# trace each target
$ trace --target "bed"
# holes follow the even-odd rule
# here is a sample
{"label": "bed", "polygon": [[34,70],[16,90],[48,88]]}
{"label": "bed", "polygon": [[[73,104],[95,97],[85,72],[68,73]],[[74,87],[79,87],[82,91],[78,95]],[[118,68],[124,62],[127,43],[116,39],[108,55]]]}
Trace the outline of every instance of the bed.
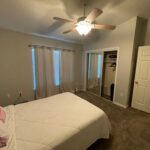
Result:
{"label": "bed", "polygon": [[12,150],[85,150],[93,143],[98,139],[103,138],[109,138],[110,130],[110,123],[108,118],[106,114],[100,109],[92,104],[81,98],[71,93],[67,92],[67,93],[60,94],[46,98],[30,102],[17,105],[13,105],[5,107],[7,115],[7,120],[6,122],[9,129],[9,133],[10,135],[7,147],[3,149]]}

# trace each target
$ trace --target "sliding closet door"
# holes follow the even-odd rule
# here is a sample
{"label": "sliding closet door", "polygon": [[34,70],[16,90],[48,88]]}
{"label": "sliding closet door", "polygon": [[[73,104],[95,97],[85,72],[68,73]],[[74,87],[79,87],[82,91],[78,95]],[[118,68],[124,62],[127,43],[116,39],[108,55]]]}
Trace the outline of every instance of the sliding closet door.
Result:
{"label": "sliding closet door", "polygon": [[102,72],[101,74],[102,68],[102,53],[89,53],[88,56],[88,70],[87,75],[88,73],[87,87],[88,91],[89,91],[95,94],[100,95],[101,95],[101,76]]}
{"label": "sliding closet door", "polygon": [[102,93],[102,81],[103,67],[103,61],[104,53],[102,52],[100,53],[99,54],[99,64],[100,62],[99,67],[99,74],[98,72],[99,76],[99,80],[100,92],[100,97]]}

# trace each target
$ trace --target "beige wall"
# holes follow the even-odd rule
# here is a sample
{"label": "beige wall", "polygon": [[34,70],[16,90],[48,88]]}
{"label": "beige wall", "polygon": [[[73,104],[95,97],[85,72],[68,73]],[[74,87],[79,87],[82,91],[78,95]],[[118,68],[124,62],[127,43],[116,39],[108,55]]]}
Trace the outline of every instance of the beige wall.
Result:
{"label": "beige wall", "polygon": [[31,49],[27,46],[30,44],[37,44],[53,46],[67,48],[76,49],[76,54],[75,52],[76,64],[75,68],[76,76],[76,86],[80,86],[81,81],[81,77],[82,51],[81,53],[82,46],[80,45],[75,44],[71,44],[64,42],[55,40],[51,40],[47,38],[43,38],[29,35],[21,33],[11,31],[3,29],[0,29],[0,105],[4,105],[11,104],[17,99],[19,91],[22,91],[22,95],[24,99],[28,100],[32,100],[33,98],[33,92],[32,87],[33,89],[32,74],[32,66]]}
{"label": "beige wall", "polygon": [[119,47],[119,58],[117,75],[116,90],[115,98],[114,102],[115,102],[123,106],[128,106],[129,98],[128,100],[129,94],[131,73],[132,65],[132,57],[134,44],[135,38],[134,40],[137,18],[136,16],[135,18],[131,19],[128,21],[118,26],[117,27],[114,31],[106,31],[101,32],[99,37],[91,41],[87,42],[84,46],[84,50],[93,49],[107,48],[114,47]]}
{"label": "beige wall", "polygon": [[144,41],[144,45],[150,45],[150,18],[147,23],[146,31]]}
{"label": "beige wall", "polygon": [[[81,77],[81,72],[83,77],[84,73],[80,71],[83,63],[84,65],[84,55],[82,55],[82,45],[68,43],[56,40],[50,40],[52,39],[38,37],[16,32],[11,31],[3,29],[0,29],[0,69],[1,67],[0,76],[0,104],[5,105],[10,104],[14,102],[18,96],[18,92],[22,90],[23,98],[31,101],[33,99],[32,82],[32,72],[31,51],[28,47],[29,44],[49,45],[52,46],[69,48],[77,50],[75,55],[76,61],[75,65],[76,77],[76,87],[80,88],[83,84],[84,79]],[[94,49],[115,47],[119,47],[119,60],[117,80],[117,85],[115,102],[120,104],[126,106],[128,105],[129,97],[129,91],[131,84],[130,78],[131,76],[132,68],[133,52],[135,40],[135,31],[137,23],[137,17],[130,20],[118,26],[117,26],[116,30],[112,31],[104,31],[100,32],[99,36],[91,41],[85,42],[87,43],[83,45],[85,50]],[[150,45],[150,20],[148,23],[145,37],[144,38],[144,45]],[[84,70],[82,67],[82,71]]]}

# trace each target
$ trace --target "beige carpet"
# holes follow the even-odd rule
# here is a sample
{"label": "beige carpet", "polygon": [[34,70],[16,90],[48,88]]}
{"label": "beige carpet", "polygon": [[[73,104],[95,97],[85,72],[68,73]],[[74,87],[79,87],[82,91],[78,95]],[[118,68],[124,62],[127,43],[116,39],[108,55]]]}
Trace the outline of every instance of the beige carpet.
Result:
{"label": "beige carpet", "polygon": [[79,92],[77,95],[85,99],[100,108],[105,111],[109,118],[112,126],[112,135],[110,139],[108,140],[99,140],[92,145],[88,150],[150,150],[150,114],[145,113],[131,108],[124,109],[115,105],[110,101],[109,100],[105,100],[97,96],[93,95],[89,92]]}

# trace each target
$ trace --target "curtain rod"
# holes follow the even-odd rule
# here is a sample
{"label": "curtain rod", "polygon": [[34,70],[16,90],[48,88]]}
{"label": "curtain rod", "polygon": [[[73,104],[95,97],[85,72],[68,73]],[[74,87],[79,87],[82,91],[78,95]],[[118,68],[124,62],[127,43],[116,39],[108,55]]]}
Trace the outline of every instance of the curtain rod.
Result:
{"label": "curtain rod", "polygon": [[41,48],[49,48],[50,49],[51,48],[63,50],[74,51],[76,50],[72,49],[65,48],[52,46],[41,45],[37,45],[31,44],[29,45],[28,46],[28,47],[32,47]]}

